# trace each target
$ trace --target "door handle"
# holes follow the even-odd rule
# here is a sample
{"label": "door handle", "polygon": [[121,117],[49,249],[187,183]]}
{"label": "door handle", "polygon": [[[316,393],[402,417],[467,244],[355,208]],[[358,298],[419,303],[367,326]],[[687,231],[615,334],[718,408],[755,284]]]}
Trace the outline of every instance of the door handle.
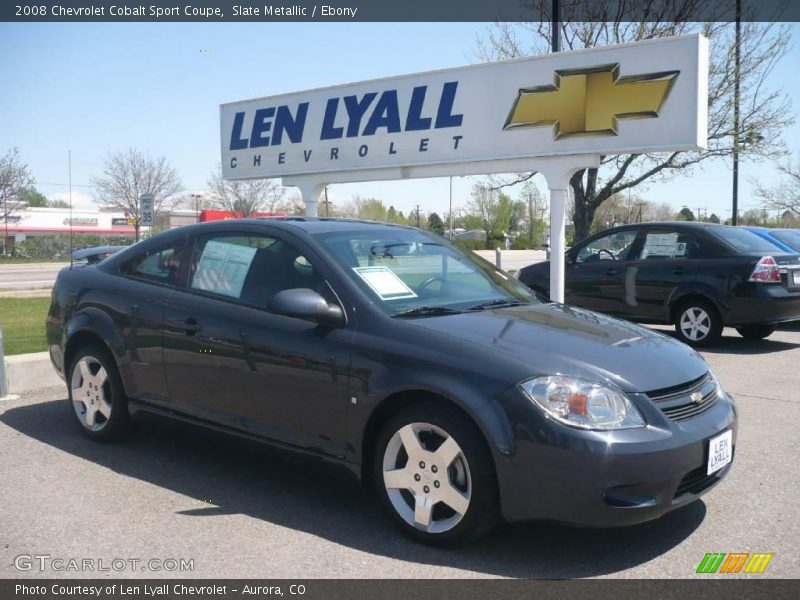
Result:
{"label": "door handle", "polygon": [[188,335],[191,335],[202,330],[202,326],[193,318],[188,318],[184,320],[167,320],[166,323],[172,330],[182,331]]}
{"label": "door handle", "polygon": [[618,270],[614,268],[611,268],[606,271],[606,275],[616,275],[618,272]]}

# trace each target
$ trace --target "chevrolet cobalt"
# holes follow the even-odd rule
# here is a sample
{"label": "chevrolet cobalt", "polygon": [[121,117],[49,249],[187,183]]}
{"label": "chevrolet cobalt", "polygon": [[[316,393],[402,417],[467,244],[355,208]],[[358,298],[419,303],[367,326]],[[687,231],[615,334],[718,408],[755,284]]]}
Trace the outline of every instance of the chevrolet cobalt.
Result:
{"label": "chevrolet cobalt", "polygon": [[63,269],[57,278],[46,326],[51,362],[66,381],[72,413],[84,434],[99,441],[121,437],[135,411],[150,411],[336,461],[376,488],[389,514],[404,532],[427,544],[455,543],[484,534],[499,520],[549,519],[587,526],[627,525],[650,520],[690,503],[718,483],[730,470],[736,442],[736,407],[702,358],[686,345],[636,325],[567,305],[540,302],[527,287],[473,254],[461,251],[439,236],[411,228],[357,221],[297,218],[218,221],[174,229],[127,248],[94,265]]}

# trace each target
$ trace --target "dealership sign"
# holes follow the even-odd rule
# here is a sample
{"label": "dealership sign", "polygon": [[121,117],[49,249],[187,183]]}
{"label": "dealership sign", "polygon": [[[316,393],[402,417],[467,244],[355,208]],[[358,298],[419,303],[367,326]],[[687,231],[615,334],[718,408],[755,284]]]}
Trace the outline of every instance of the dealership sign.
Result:
{"label": "dealership sign", "polygon": [[692,35],[576,51],[363,82],[221,105],[222,166],[224,178],[235,179],[350,172],[422,165],[453,165],[453,174],[458,174],[458,164],[583,154],[616,154],[700,149],[706,145],[707,41],[702,36]]}

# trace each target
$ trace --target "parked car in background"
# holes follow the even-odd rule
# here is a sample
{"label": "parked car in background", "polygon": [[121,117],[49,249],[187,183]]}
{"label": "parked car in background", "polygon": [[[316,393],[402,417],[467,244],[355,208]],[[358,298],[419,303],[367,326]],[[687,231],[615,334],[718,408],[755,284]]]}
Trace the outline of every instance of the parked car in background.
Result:
{"label": "parked car in background", "polygon": [[388,513],[406,533],[428,544],[454,543],[486,533],[497,520],[549,519],[590,526],[626,525],[646,521],[693,502],[728,474],[735,456],[737,418],[735,404],[701,357],[685,345],[644,328],[581,309],[539,301],[529,289],[488,262],[434,234],[411,228],[357,221],[299,219],[233,220],[190,225],[159,234],[92,266],[62,269],[57,279],[46,324],[51,361],[66,381],[72,418],[88,437],[99,440],[122,436],[134,411],[149,411],[324,458],[343,466],[374,486]]}
{"label": "parked car in background", "polygon": [[777,229],[753,226],[746,226],[742,228],[750,231],[772,243],[784,251],[788,253],[800,254],[800,230],[796,229]]}
{"label": "parked car in background", "polygon": [[[704,346],[719,338],[724,326],[735,327],[742,336],[749,339],[764,339],[773,332],[776,323],[800,319],[800,255],[785,252],[767,240],[741,228],[698,222],[656,222],[627,225],[602,232],[573,246],[566,254],[565,277],[565,297],[566,303],[642,323],[673,323],[679,339],[693,346]],[[516,273],[518,278],[541,296],[549,297],[549,261],[528,266]]]}

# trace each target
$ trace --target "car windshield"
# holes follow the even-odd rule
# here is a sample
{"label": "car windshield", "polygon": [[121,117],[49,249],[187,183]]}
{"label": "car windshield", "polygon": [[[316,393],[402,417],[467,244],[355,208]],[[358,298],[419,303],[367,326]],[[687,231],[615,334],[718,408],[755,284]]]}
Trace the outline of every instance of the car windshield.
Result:
{"label": "car windshield", "polygon": [[471,252],[464,252],[441,238],[411,229],[377,227],[370,230],[316,234],[334,260],[344,267],[348,276],[389,315],[422,316],[538,302],[527,287]]}
{"label": "car windshield", "polygon": [[778,230],[770,232],[774,237],[788,246],[795,251],[800,252],[800,230]]}
{"label": "car windshield", "polygon": [[735,250],[745,252],[762,252],[773,253],[780,249],[774,244],[752,232],[736,227],[723,226],[709,229],[715,236],[725,242]]}

